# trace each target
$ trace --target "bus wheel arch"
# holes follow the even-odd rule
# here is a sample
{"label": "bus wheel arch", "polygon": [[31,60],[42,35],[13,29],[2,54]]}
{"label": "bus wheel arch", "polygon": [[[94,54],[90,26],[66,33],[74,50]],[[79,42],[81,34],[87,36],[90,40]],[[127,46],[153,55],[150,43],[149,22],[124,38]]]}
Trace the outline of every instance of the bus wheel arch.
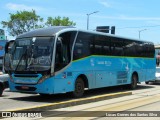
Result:
{"label": "bus wheel arch", "polygon": [[138,73],[136,71],[132,73],[131,80],[130,88],[132,89],[136,89],[137,87],[137,83],[139,82]]}
{"label": "bus wheel arch", "polygon": [[87,75],[82,74],[77,77],[78,78],[79,77],[83,79],[84,85],[85,88],[89,88],[88,79],[86,76]]}
{"label": "bus wheel arch", "polygon": [[88,80],[86,76],[82,74],[78,76],[75,81],[74,86],[74,90],[75,91],[71,92],[72,97],[79,98],[83,96],[85,88],[88,88]]}

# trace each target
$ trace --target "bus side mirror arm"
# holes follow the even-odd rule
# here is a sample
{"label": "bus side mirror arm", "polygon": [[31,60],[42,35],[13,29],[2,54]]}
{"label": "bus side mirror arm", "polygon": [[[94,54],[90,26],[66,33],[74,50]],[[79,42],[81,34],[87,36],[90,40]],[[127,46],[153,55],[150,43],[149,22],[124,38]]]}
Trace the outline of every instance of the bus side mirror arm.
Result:
{"label": "bus side mirror arm", "polygon": [[8,53],[9,42],[7,42],[5,46],[5,53]]}

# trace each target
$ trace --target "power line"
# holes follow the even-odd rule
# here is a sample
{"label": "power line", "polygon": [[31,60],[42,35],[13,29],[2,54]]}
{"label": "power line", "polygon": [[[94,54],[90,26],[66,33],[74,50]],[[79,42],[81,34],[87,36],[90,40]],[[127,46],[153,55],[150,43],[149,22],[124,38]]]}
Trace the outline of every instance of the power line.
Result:
{"label": "power line", "polygon": [[141,26],[137,27],[139,26],[135,27],[129,27],[117,28],[118,29],[126,29],[131,28],[129,29],[134,28],[132,29],[137,28],[141,28],[154,27],[160,27],[160,25],[155,25],[151,26]]}

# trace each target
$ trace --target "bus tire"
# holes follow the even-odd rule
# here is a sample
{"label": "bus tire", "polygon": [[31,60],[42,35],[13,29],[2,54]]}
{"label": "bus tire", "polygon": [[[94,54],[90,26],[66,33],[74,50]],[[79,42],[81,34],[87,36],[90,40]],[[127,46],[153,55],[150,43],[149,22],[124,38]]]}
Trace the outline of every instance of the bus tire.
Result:
{"label": "bus tire", "polygon": [[149,84],[149,81],[146,81],[145,84]]}
{"label": "bus tire", "polygon": [[72,93],[72,97],[77,98],[79,98],[83,96],[84,92],[84,82],[82,78],[80,77],[79,76],[76,80],[75,84],[75,88],[73,92]]}
{"label": "bus tire", "polygon": [[130,90],[131,89],[136,89],[137,88],[138,76],[135,74],[133,74],[131,78]]}

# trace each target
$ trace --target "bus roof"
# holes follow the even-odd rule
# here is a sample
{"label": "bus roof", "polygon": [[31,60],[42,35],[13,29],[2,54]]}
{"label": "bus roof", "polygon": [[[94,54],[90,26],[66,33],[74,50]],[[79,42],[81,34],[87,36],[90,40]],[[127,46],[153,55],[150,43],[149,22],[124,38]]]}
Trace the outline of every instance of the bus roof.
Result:
{"label": "bus roof", "polygon": [[64,29],[70,28],[74,28],[75,27],[67,26],[53,26],[55,27],[50,27],[38,29],[28,32],[25,33],[18,36],[17,37],[17,38],[28,37],[43,36],[53,36],[58,32]]}
{"label": "bus roof", "polygon": [[139,41],[144,42],[151,43],[154,44],[150,41],[142,40],[141,39],[137,39],[126,37],[121,36],[107,33],[95,31],[81,30],[79,30],[79,31],[91,33],[96,34],[107,36],[118,38],[125,39],[133,40],[134,41]]}
{"label": "bus roof", "polygon": [[[115,37],[123,39],[127,39],[137,41],[150,42],[148,41],[147,41],[136,39],[124,37],[110,34],[96,31],[91,31],[78,29],[74,27],[70,26],[54,26],[50,27],[44,28],[34,30],[29,32],[27,32],[16,37],[19,38],[29,37],[48,36],[55,36],[56,34],[57,33],[61,31],[65,31],[63,32],[70,30],[74,30],[88,33],[97,34],[106,36]],[[150,43],[152,43],[151,41]]]}

